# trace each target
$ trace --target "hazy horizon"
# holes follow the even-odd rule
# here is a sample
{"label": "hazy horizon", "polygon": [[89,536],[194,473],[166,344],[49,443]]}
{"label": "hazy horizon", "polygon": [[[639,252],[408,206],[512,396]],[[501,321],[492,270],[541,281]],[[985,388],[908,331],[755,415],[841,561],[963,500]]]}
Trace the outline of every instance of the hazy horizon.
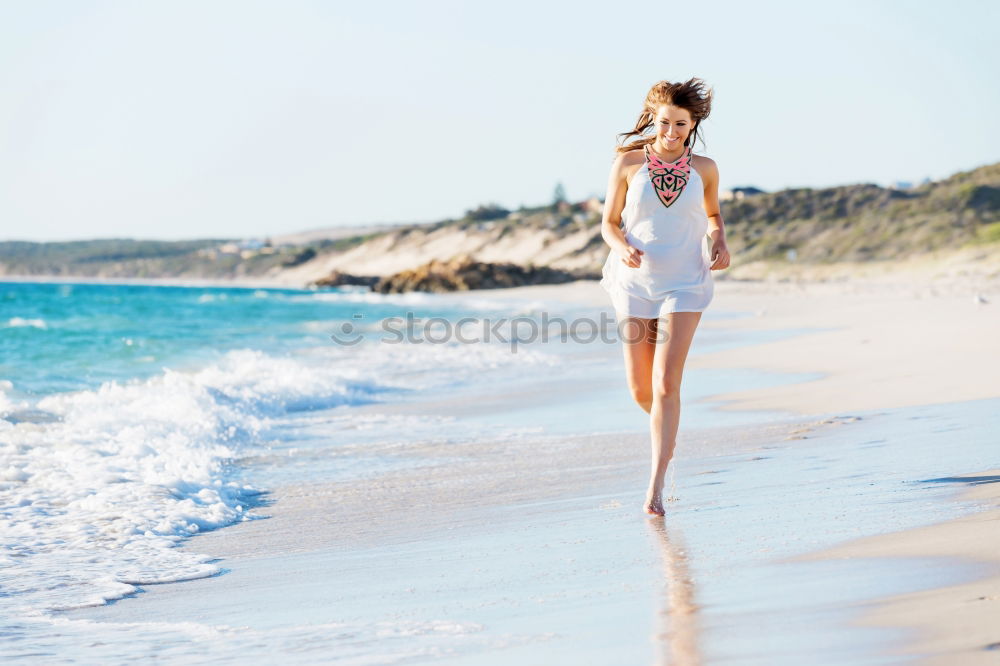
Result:
{"label": "hazy horizon", "polygon": [[[682,8],[662,8],[665,25],[660,34],[601,3],[506,3],[502,8],[449,2],[363,6],[316,2],[90,2],[44,1],[0,6],[0,140],[0,240],[264,238],[330,227],[420,223],[458,217],[466,210],[490,202],[512,209],[549,203],[558,181],[573,201],[604,194],[617,134],[632,128],[647,89],[656,81],[702,77],[715,91],[714,108],[695,151],[717,160],[723,189],[750,185],[767,190],[938,179],[1000,161],[1000,132],[993,121],[1000,107],[1000,46],[991,34],[1000,14],[996,4],[956,1],[945,11],[926,2],[903,6],[882,2],[810,7],[787,2],[714,4],[689,14]],[[676,14],[683,30],[669,27]]]}

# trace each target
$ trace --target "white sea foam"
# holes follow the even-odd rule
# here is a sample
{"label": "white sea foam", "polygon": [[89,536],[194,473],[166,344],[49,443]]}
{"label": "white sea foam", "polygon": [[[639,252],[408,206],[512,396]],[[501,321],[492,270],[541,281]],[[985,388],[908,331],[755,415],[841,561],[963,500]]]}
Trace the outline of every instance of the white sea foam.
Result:
{"label": "white sea foam", "polygon": [[363,303],[420,304],[427,304],[442,300],[439,295],[422,292],[408,292],[400,294],[381,294],[365,289],[322,292],[307,294],[292,295],[287,298],[293,301]]}
{"label": "white sea foam", "polygon": [[377,304],[423,306],[453,306],[466,310],[514,310],[520,308],[521,302],[475,297],[462,293],[433,293],[416,291],[400,293],[384,294],[370,291],[367,287],[334,291],[326,291],[309,294],[298,294],[285,297],[291,301]]}
{"label": "white sea foam", "polygon": [[0,616],[8,617],[104,603],[135,592],[135,586],[215,575],[220,568],[204,556],[173,547],[192,534],[247,519],[246,506],[257,499],[261,490],[241,481],[232,460],[243,450],[277,434],[282,424],[297,413],[388,399],[393,391],[417,391],[491,379],[489,370],[555,363],[553,357],[527,350],[513,354],[501,344],[375,345],[352,347],[330,345],[280,357],[253,350],[236,350],[198,372],[166,371],[148,380],[104,383],[98,389],[51,395],[32,404],[10,398],[8,381],[0,396],[0,446],[0,589]]}
{"label": "white sea foam", "polygon": [[38,318],[34,318],[28,319],[20,317],[11,317],[6,323],[6,327],[12,328],[21,327],[32,327],[42,329],[48,328],[47,324],[44,319]]}

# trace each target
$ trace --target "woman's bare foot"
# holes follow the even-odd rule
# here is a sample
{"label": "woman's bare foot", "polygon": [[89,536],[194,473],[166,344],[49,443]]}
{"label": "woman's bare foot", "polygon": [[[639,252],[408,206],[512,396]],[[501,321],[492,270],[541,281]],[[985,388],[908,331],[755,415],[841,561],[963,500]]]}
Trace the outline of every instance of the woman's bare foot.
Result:
{"label": "woman's bare foot", "polygon": [[662,491],[658,489],[651,489],[647,494],[647,496],[644,507],[647,514],[660,516],[664,516],[665,512],[663,508],[661,495]]}

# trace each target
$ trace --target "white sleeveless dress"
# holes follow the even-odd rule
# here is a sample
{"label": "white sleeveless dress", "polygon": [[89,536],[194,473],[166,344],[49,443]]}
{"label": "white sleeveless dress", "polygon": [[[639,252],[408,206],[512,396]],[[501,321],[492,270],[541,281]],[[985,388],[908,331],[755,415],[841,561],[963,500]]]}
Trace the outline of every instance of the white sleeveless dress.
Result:
{"label": "white sleeveless dress", "polygon": [[[608,292],[618,317],[658,318],[667,312],[704,312],[714,296],[714,283],[710,268],[711,262],[708,235],[708,218],[703,206],[703,181],[695,168],[690,166],[687,183],[669,206],[664,204],[650,178],[650,157],[647,152],[645,161],[629,182],[622,217],[624,236],[630,245],[644,251],[638,268],[627,266],[613,249],[602,268],[601,286]],[[675,165],[691,155],[690,150],[669,165]]]}

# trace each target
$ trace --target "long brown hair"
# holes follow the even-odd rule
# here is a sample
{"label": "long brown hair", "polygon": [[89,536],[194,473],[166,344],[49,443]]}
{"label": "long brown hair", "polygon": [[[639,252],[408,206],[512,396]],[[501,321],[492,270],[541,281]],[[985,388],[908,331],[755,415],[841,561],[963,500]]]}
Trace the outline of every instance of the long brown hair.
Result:
{"label": "long brown hair", "polygon": [[653,85],[647,94],[642,110],[632,131],[620,133],[616,136],[627,138],[633,136],[643,137],[628,144],[616,146],[616,153],[624,153],[655,142],[655,136],[645,136],[653,125],[657,109],[662,105],[666,104],[688,109],[695,126],[683,145],[693,147],[694,143],[699,137],[698,130],[702,121],[709,117],[714,92],[702,79],[692,78],[679,84],[666,81],[660,81]]}

